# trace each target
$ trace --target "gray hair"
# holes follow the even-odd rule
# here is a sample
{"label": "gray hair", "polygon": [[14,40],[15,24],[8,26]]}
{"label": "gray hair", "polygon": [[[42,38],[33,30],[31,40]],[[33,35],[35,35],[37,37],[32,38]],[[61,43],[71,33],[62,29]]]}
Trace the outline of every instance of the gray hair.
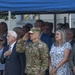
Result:
{"label": "gray hair", "polygon": [[72,29],[68,28],[67,30],[66,28],[66,33],[70,33],[73,37],[74,35]]}
{"label": "gray hair", "polygon": [[17,33],[15,31],[11,30],[7,32],[10,33],[11,33],[12,36],[16,38],[17,38]]}
{"label": "gray hair", "polygon": [[[61,45],[62,46],[66,41],[66,31],[63,29],[57,29],[59,30],[55,30],[61,33],[62,40]],[[56,41],[56,46],[58,44]]]}

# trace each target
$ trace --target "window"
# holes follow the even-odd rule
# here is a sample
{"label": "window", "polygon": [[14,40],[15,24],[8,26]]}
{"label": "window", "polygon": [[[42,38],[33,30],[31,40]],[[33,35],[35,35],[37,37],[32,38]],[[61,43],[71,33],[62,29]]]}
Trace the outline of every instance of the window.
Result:
{"label": "window", "polygon": [[23,14],[23,19],[26,20],[35,20],[39,19],[40,15],[38,14],[25,14],[24,16]]}

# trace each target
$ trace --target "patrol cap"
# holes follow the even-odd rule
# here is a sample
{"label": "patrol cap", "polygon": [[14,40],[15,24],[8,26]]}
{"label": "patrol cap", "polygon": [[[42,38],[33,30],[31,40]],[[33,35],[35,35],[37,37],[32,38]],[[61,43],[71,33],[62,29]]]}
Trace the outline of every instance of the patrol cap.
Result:
{"label": "patrol cap", "polygon": [[34,27],[30,29],[29,33],[33,33],[40,32],[40,28]]}

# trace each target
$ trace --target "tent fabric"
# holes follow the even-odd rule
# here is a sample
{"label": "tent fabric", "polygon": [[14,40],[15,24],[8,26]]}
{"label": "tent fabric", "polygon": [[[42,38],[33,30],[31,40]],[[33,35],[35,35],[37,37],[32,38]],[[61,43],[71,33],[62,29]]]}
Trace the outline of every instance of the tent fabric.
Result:
{"label": "tent fabric", "polygon": [[57,11],[63,11],[61,12],[66,11],[75,11],[75,0],[0,0],[0,11],[11,11],[22,12],[22,11],[30,13],[33,12],[55,12],[53,11],[57,12],[55,11],[59,12]]}

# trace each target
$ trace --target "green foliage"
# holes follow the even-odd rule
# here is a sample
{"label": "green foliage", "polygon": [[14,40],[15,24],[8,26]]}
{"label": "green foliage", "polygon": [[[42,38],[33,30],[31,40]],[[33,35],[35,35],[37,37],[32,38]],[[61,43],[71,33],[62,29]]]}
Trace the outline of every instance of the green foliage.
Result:
{"label": "green foliage", "polygon": [[[0,19],[4,19],[5,21],[8,20],[8,15],[0,15]],[[11,15],[11,19],[16,19],[15,15]]]}

